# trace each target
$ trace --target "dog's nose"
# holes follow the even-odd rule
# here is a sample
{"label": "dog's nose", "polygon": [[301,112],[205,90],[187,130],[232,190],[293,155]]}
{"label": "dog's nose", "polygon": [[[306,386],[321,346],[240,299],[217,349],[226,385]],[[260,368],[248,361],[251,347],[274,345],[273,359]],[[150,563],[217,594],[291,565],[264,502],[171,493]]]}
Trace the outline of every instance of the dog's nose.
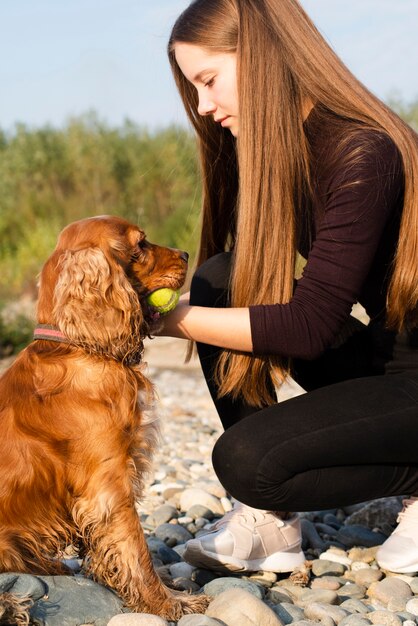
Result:
{"label": "dog's nose", "polygon": [[187,252],[183,251],[181,251],[180,256],[187,264],[189,258],[189,254]]}

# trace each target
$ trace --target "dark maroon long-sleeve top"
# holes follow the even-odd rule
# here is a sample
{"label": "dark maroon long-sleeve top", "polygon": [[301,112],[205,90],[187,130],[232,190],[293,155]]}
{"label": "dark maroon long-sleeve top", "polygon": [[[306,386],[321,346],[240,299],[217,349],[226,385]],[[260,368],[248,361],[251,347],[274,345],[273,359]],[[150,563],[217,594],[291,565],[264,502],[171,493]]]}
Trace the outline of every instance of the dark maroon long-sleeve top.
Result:
{"label": "dark maroon long-sleeve top", "polygon": [[[314,109],[305,123],[305,131],[311,153],[313,192],[313,200],[307,200],[303,210],[308,211],[308,201],[312,218],[310,243],[305,235],[300,242],[299,250],[307,260],[302,277],[297,281],[293,297],[288,304],[257,305],[249,307],[254,355],[277,354],[297,358],[314,359],[331,346],[348,317],[354,303],[360,302],[372,320],[384,320],[388,282],[399,234],[399,226],[403,205],[404,177],[401,157],[394,143],[384,134],[364,129],[347,136],[342,149],[335,149],[342,136],[326,118]],[[344,133],[344,122],[340,122],[339,129]]]}

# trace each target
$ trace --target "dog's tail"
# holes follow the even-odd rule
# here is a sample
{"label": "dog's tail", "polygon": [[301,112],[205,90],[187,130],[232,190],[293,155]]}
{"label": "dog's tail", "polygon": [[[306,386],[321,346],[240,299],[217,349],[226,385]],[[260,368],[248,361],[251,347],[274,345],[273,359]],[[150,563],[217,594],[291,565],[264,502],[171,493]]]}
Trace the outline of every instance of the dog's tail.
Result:
{"label": "dog's tail", "polygon": [[5,626],[29,626],[30,622],[30,616],[29,611],[33,603],[33,601],[29,598],[6,592],[0,593],[0,625]]}

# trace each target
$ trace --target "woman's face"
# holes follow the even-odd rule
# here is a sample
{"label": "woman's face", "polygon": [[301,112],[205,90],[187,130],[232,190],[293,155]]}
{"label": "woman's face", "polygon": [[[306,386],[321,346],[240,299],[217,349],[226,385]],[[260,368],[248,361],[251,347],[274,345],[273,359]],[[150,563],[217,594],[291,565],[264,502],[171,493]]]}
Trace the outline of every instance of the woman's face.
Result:
{"label": "woman's face", "polygon": [[236,67],[236,53],[211,53],[206,49],[195,45],[184,43],[176,43],[174,48],[176,60],[180,69],[188,81],[196,88],[198,95],[198,114],[203,115],[211,115],[216,123],[220,123],[222,127],[227,128],[236,138],[238,134],[238,101]]}

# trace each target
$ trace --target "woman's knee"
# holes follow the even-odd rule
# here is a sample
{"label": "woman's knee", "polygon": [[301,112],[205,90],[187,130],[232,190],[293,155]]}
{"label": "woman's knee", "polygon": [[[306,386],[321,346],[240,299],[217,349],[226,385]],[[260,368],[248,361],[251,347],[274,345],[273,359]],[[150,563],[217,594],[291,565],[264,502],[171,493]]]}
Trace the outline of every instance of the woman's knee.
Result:
{"label": "woman's knee", "polygon": [[230,252],[220,253],[210,258],[197,268],[192,279],[190,294],[190,304],[198,306],[216,306],[223,307],[227,306],[230,274],[231,270],[231,253]]}
{"label": "woman's knee", "polygon": [[212,457],[213,467],[221,483],[229,494],[238,500],[256,508],[265,509],[273,508],[273,500],[277,506],[280,500],[280,493],[287,493],[289,474],[283,467],[282,471],[277,469],[267,482],[264,476],[260,484],[260,472],[266,452],[258,447],[255,438],[246,436],[246,428],[243,434],[239,432],[247,418],[245,418],[224,432],[214,446]]}

